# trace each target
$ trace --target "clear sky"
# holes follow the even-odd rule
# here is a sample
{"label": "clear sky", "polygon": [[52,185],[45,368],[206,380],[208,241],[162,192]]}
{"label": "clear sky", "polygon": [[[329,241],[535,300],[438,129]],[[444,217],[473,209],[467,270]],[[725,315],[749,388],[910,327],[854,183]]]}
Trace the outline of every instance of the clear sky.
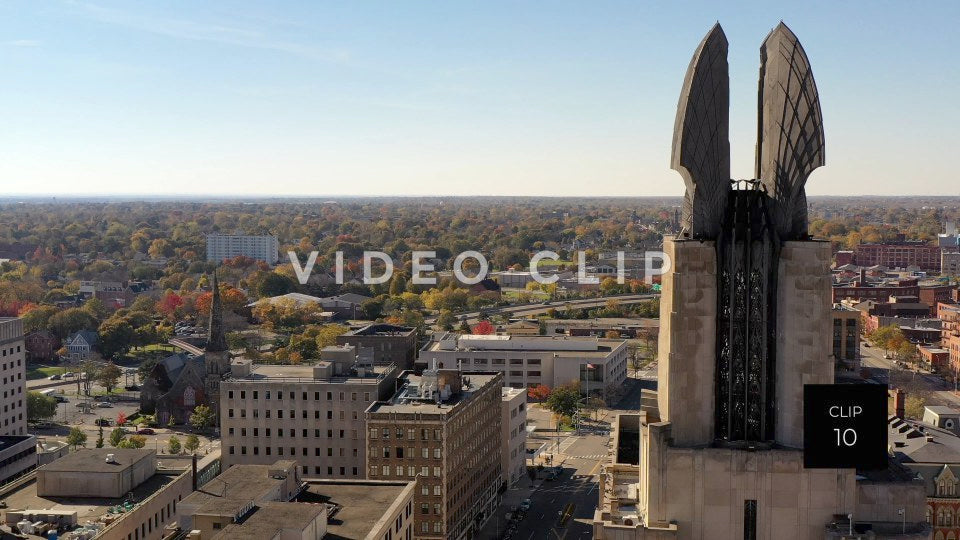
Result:
{"label": "clear sky", "polygon": [[960,139],[960,27],[960,2],[777,2],[583,1],[357,1],[251,2],[229,1],[0,1],[0,194],[443,195],[681,195],[683,182],[668,166],[677,96],[692,52],[712,24],[719,19],[730,41],[732,173],[737,178],[753,177],[758,49],[767,32],[783,18],[807,49],[820,92],[827,140],[827,166],[814,173],[808,184],[808,194],[960,194],[957,156]]}

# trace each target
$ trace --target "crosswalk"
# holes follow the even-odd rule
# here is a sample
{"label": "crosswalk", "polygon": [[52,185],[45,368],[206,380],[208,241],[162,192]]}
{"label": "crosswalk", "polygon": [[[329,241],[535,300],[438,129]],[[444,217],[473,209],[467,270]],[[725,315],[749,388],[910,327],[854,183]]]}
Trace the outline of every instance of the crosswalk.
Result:
{"label": "crosswalk", "polygon": [[597,460],[604,459],[608,457],[608,455],[604,453],[604,454],[580,455],[567,455],[567,458],[591,460]]}

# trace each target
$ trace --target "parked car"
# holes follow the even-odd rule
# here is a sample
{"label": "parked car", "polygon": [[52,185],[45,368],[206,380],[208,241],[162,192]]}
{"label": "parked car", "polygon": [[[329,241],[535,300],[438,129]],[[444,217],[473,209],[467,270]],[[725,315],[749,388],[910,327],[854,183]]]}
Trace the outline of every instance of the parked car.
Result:
{"label": "parked car", "polygon": [[527,498],[520,503],[519,508],[521,510],[525,512],[530,510],[532,503],[531,499]]}
{"label": "parked car", "polygon": [[114,406],[110,403],[105,401],[97,403],[97,407],[102,408],[111,408]]}
{"label": "parked car", "polygon": [[76,377],[74,372],[66,372],[68,373],[64,373],[62,377],[65,379],[72,378]]}
{"label": "parked car", "polygon": [[155,433],[153,429],[149,428],[141,428],[136,431],[137,436],[138,435],[154,435]]}
{"label": "parked car", "polygon": [[60,374],[54,374],[50,376],[49,375],[48,379],[54,381],[61,380],[61,378],[62,378]]}
{"label": "parked car", "polygon": [[128,385],[130,386],[125,386],[125,390],[130,391],[136,391],[140,390],[140,387],[137,385]]}
{"label": "parked car", "polygon": [[111,425],[111,421],[107,419],[101,418],[99,418],[95,420],[95,425],[104,427],[108,427]]}
{"label": "parked car", "polygon": [[555,471],[551,471],[546,477],[546,481],[553,481],[557,479],[557,475]]}

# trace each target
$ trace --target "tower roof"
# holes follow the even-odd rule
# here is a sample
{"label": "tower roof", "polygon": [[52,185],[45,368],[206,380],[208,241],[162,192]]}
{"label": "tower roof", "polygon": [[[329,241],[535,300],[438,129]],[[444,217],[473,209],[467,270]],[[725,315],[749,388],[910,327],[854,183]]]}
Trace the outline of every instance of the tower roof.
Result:
{"label": "tower roof", "polygon": [[207,343],[205,349],[208,352],[222,352],[228,350],[223,327],[222,301],[221,300],[217,275],[215,270],[212,277],[212,298],[210,310],[208,328],[209,334]]}

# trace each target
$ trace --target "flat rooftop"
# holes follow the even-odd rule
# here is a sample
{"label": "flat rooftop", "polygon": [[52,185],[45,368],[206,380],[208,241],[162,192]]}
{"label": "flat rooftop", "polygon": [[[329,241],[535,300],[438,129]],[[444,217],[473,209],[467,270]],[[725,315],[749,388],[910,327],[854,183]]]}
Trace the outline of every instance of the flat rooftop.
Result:
{"label": "flat rooftop", "polygon": [[270,477],[269,471],[276,469],[288,469],[296,466],[294,461],[281,460],[269,465],[239,465],[231,467],[182,500],[184,504],[196,505],[196,514],[210,513],[235,514],[251,501],[255,502],[285,480]]}
{"label": "flat rooftop", "polygon": [[422,381],[422,377],[406,371],[402,378],[398,379],[399,389],[389,402],[374,402],[367,410],[368,414],[381,412],[400,413],[417,412],[431,414],[449,414],[461,403],[468,401],[474,393],[499,377],[501,373],[495,372],[467,372],[463,374],[465,384],[460,392],[451,394],[448,398],[442,401],[442,406],[438,407],[434,400],[419,399],[419,389]]}
{"label": "flat rooftop", "polygon": [[328,521],[326,538],[341,539],[363,539],[387,510],[400,496],[408,484],[400,482],[384,482],[362,481],[345,482],[339,481],[324,482],[309,482],[307,487],[297,499],[302,502],[331,504],[335,506]]}
{"label": "flat rooftop", "polygon": [[314,367],[329,365],[328,361],[322,361],[315,364],[303,365],[291,365],[257,364],[252,365],[250,375],[242,377],[232,377],[229,381],[259,381],[270,382],[274,380],[278,382],[288,381],[309,382],[374,382],[394,368],[394,366],[369,366],[370,375],[362,377],[355,375],[338,375],[327,378],[314,378]]}
{"label": "flat rooftop", "polygon": [[211,538],[215,540],[223,540],[240,538],[263,539],[274,539],[282,529],[297,529],[302,530],[315,520],[321,517],[325,511],[324,507],[314,504],[275,502],[268,502],[257,505],[252,513],[245,517],[241,522],[230,524]]}
{"label": "flat rooftop", "polygon": [[[126,469],[142,459],[155,455],[155,450],[149,449],[96,448],[92,449],[85,449],[79,452],[72,452],[54,461],[39,468],[40,471],[51,472],[91,472],[95,473],[116,472]],[[112,453],[114,462],[108,463],[105,458]]]}
{"label": "flat rooftop", "polygon": [[[7,510],[52,510],[68,512],[73,511],[77,512],[78,522],[95,521],[99,518],[108,514],[111,509],[123,504],[127,500],[123,498],[79,497],[42,497],[37,494],[37,485],[35,479],[4,496],[4,500],[7,505]],[[132,500],[134,504],[138,504],[172,482],[186,471],[180,470],[155,474],[132,491]]]}
{"label": "flat rooftop", "polygon": [[31,439],[35,439],[35,435],[10,435],[6,436],[0,436],[0,452],[8,448],[20,443]]}
{"label": "flat rooftop", "polygon": [[569,336],[565,335],[549,336],[482,335],[471,334],[457,335],[449,333],[430,343],[426,350],[431,352],[474,351],[537,352],[554,354],[559,356],[572,355],[579,357],[605,357],[613,350],[624,345],[626,341],[622,339],[609,339],[590,336]]}
{"label": "flat rooftop", "polygon": [[367,325],[361,328],[347,332],[342,336],[383,336],[383,337],[412,335],[416,328],[381,323]]}

